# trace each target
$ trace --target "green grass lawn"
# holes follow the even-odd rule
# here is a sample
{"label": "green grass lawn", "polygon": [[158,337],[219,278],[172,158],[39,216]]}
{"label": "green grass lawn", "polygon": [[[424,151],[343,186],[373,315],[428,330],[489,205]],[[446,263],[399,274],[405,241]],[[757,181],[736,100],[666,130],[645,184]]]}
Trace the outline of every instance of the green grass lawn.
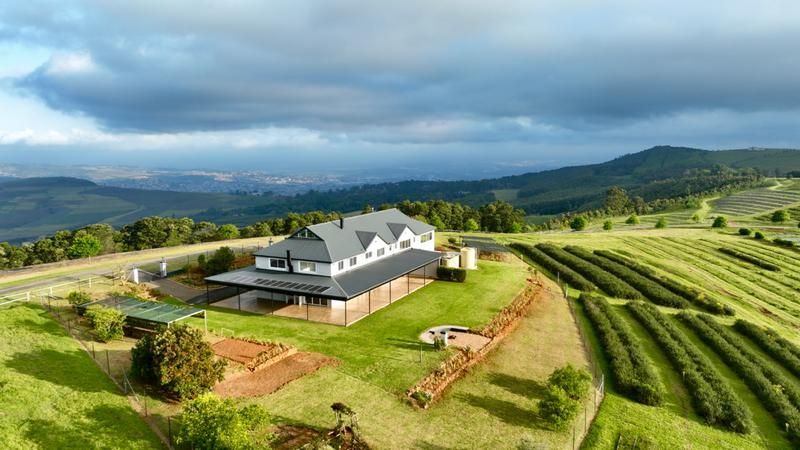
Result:
{"label": "green grass lawn", "polygon": [[162,448],[161,443],[137,414],[117,388],[58,323],[53,320],[40,308],[30,305],[0,308],[0,406],[0,439],[3,448],[24,449],[137,449]]}
{"label": "green grass lawn", "polygon": [[526,266],[521,263],[510,264],[487,261],[481,261],[479,270],[469,272],[466,283],[435,282],[390,305],[346,328],[338,326],[272,316],[258,315],[211,307],[207,325],[212,329],[225,328],[233,331],[236,335],[283,342],[297,346],[301,350],[318,352],[338,358],[342,363],[339,369],[344,374],[366,381],[395,394],[402,393],[439,363],[445,355],[420,345],[419,335],[431,326],[449,324],[473,327],[486,323],[522,290],[527,272]]}

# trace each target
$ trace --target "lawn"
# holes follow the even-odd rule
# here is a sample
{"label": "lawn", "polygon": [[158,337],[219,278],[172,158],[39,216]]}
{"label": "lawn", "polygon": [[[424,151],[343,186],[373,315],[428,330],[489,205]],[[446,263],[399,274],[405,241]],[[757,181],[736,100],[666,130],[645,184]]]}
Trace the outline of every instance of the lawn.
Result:
{"label": "lawn", "polygon": [[[370,444],[380,449],[509,448],[515,448],[524,435],[547,448],[564,448],[571,442],[571,431],[555,432],[547,430],[536,414],[535,409],[547,377],[554,368],[567,363],[586,368],[587,361],[567,305],[559,296],[538,296],[528,315],[511,335],[468,375],[451,386],[442,401],[425,411],[413,409],[395,395],[382,389],[379,378],[358,378],[348,375],[345,369],[328,368],[289,385],[274,394],[253,400],[283,419],[322,428],[331,426],[333,417],[328,406],[335,401],[344,401],[359,413],[359,422]],[[582,412],[577,422],[583,427]]]}
{"label": "lawn", "polygon": [[40,448],[77,449],[137,449],[162,448],[161,443],[133,410],[125,397],[60,325],[49,317],[45,311],[34,305],[18,305],[0,309],[0,415],[0,434],[5,448],[26,449]]}

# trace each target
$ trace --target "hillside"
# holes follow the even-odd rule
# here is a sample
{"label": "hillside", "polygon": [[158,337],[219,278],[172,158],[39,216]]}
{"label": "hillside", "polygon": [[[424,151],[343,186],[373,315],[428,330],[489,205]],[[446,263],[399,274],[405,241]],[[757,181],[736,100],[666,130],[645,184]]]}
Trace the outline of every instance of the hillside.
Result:
{"label": "hillside", "polygon": [[262,196],[246,196],[212,193],[187,193],[110,187],[72,178],[32,178],[17,180],[0,180],[0,241],[20,242],[53,233],[61,229],[72,229],[93,223],[103,222],[119,226],[149,215],[188,216],[194,219],[242,225],[292,212],[318,210],[347,212],[361,209],[366,204],[377,205],[405,200],[444,199],[477,206],[499,199],[509,201],[532,215],[546,215],[596,207],[601,204],[606,189],[615,185],[625,187],[631,196],[640,196],[646,200],[679,196],[716,187],[722,181],[707,175],[719,167],[750,168],[772,175],[800,169],[800,150],[745,150],[711,151],[689,148],[661,146],[598,164],[568,167],[542,172],[474,181],[409,181],[366,185],[334,191],[313,191],[293,196],[272,195]]}
{"label": "hillside", "polygon": [[139,218],[150,215],[174,216],[191,216],[212,206],[223,208],[242,207],[255,204],[260,198],[223,194],[201,193],[185,193],[166,191],[154,191],[101,186],[89,181],[71,178],[31,178],[0,182],[0,241],[20,241],[36,238],[63,229],[72,229],[94,223],[108,223],[119,226],[132,222]]}

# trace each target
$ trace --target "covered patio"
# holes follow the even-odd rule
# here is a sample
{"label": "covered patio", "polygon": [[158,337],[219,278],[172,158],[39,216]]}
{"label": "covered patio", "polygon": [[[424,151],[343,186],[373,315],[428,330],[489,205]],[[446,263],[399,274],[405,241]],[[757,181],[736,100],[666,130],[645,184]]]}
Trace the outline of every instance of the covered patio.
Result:
{"label": "covered patio", "polygon": [[[413,250],[335,277],[300,276],[301,280],[290,280],[295,284],[301,285],[292,290],[284,288],[263,287],[265,276],[273,279],[275,275],[286,279],[288,274],[274,274],[250,268],[228,273],[223,280],[221,276],[211,277],[209,281],[219,284],[225,284],[237,287],[237,295],[215,302],[215,306],[262,314],[347,326],[395,302],[434,281],[439,259],[439,253]],[[267,282],[274,286],[278,278]]]}

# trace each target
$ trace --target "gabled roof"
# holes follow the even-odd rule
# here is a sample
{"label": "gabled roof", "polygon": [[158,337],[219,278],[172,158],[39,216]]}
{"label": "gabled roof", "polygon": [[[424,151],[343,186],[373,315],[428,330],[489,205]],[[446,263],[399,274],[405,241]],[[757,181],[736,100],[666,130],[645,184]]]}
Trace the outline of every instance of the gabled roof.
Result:
{"label": "gabled roof", "polygon": [[338,220],[313,225],[305,227],[321,240],[291,237],[257,252],[256,256],[263,256],[285,258],[287,249],[291,252],[292,258],[323,262],[332,262],[342,260],[363,253],[375,237],[379,237],[388,244],[394,244],[407,226],[414,234],[419,235],[435,230],[434,227],[412,218],[393,208],[343,219],[343,227]]}

